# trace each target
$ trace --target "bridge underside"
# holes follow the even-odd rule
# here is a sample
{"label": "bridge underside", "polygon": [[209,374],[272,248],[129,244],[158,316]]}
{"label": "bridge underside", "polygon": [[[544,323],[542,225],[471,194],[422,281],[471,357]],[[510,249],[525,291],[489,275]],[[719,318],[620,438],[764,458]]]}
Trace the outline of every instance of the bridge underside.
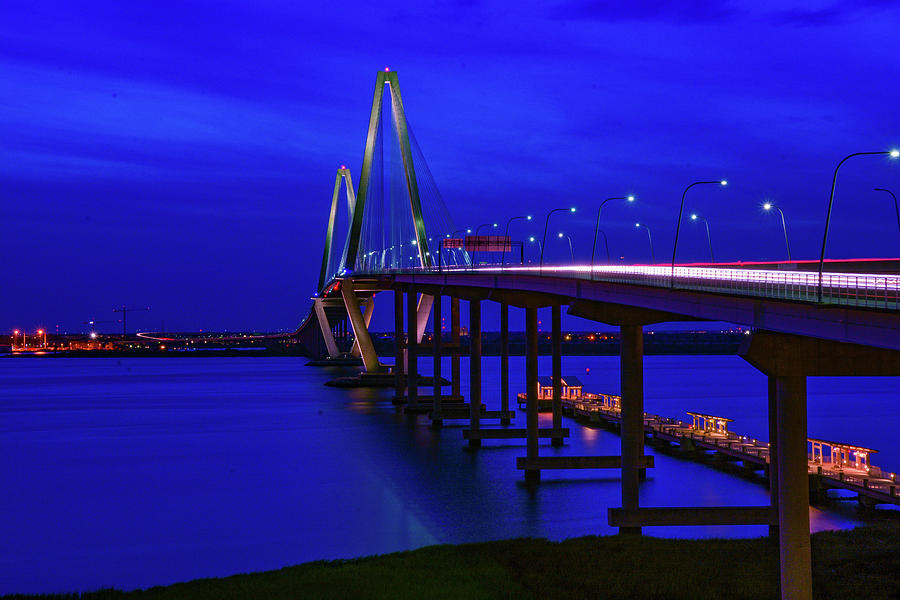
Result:
{"label": "bridge underside", "polygon": [[504,275],[454,272],[444,273],[386,274],[378,279],[385,285],[397,284],[423,286],[433,289],[445,289],[461,298],[474,297],[522,306],[537,301],[544,306],[560,303],[569,305],[570,314],[603,321],[592,316],[598,311],[613,311],[615,306],[649,311],[651,322],[704,320],[729,322],[757,329],[889,349],[900,350],[900,314],[859,308],[817,305],[806,302],[747,297],[683,290],[535,275]]}

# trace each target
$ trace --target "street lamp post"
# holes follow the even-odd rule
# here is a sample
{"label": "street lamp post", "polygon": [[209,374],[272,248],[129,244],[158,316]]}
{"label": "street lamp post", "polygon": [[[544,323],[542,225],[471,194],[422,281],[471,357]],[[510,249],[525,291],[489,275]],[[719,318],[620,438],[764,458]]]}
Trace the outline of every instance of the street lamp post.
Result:
{"label": "street lamp post", "polygon": [[540,245],[541,252],[540,259],[540,267],[541,273],[543,266],[543,250],[546,243],[546,239],[547,231],[549,223],[550,216],[555,212],[565,211],[567,210],[572,213],[576,212],[575,206],[570,208],[554,208],[548,212],[545,221],[545,226],[543,234],[542,242]]}
{"label": "street lamp post", "polygon": [[635,226],[637,228],[643,228],[647,230],[649,244],[651,261],[651,265],[655,263],[652,240],[651,231],[648,225],[641,223],[636,223]]}
{"label": "street lamp post", "polygon": [[[524,215],[520,216],[516,216],[512,217],[508,220],[505,228],[504,239],[508,241],[508,233],[511,222],[518,219],[532,220],[532,215]],[[501,269],[505,264],[505,258],[506,250],[505,250],[507,242],[503,241],[504,249],[501,256]]]}
{"label": "street lamp post", "polygon": [[[480,234],[480,232],[479,234],[481,228],[487,226],[492,226],[496,229],[498,227],[498,223],[486,223],[480,225],[476,228],[475,237],[478,238]],[[474,268],[474,263],[475,251],[473,251],[473,256],[472,260],[473,262],[473,266]],[[476,242],[479,243],[481,242]]]}
{"label": "street lamp post", "polygon": [[898,229],[900,229],[900,206],[898,206],[898,201],[896,195],[890,190],[882,188],[874,188],[875,191],[881,191],[890,194],[893,199],[895,206],[895,210],[897,217],[898,225]]}
{"label": "street lamp post", "polygon": [[871,155],[887,155],[893,158],[900,157],[900,151],[895,150],[889,151],[865,152],[852,153],[843,158],[837,165],[834,172],[826,218],[825,229],[823,237],[818,274],[818,302],[823,302],[823,283],[822,279],[823,275],[825,253],[829,230],[837,177],[839,170],[844,163],[851,158],[856,156]]}
{"label": "street lamp post", "polygon": [[691,220],[699,220],[703,221],[706,227],[710,257],[710,262],[714,263],[713,251],[712,249],[710,231],[709,222],[707,218],[695,213],[691,215]]}
{"label": "street lamp post", "polygon": [[538,244],[541,255],[543,251],[541,242],[534,237],[535,236],[531,236],[527,239],[532,243],[536,243]]}
{"label": "street lamp post", "polygon": [[683,215],[684,201],[688,190],[697,185],[710,184],[717,184],[722,186],[726,186],[728,182],[724,179],[719,181],[700,181],[694,182],[687,186],[684,191],[682,196],[677,223],[676,228],[675,243],[674,241],[671,268],[671,272],[670,287],[674,288],[674,273],[678,240],[680,232],[680,227]]}
{"label": "street lamp post", "polygon": [[[471,233],[472,230],[468,228],[464,228],[462,229],[458,229],[451,233],[451,238],[456,238],[457,233]],[[462,247],[457,248],[462,251],[464,260],[469,260],[467,254],[464,249],[465,241]],[[457,263],[458,266],[458,260]]]}
{"label": "street lamp post", "polygon": [[[764,210],[768,211],[774,209],[780,214],[782,222],[785,240],[788,259],[789,263],[791,260],[791,254],[788,239],[788,233],[787,235],[785,216],[782,210],[778,207],[769,202],[765,202],[763,206]],[[898,220],[898,224],[900,224],[900,220]]]}
{"label": "street lamp post", "polygon": [[607,260],[607,265],[611,264],[610,252],[609,251],[608,240],[607,236],[603,230],[599,230],[599,232],[597,232],[603,236]]}
{"label": "street lamp post", "polygon": [[[625,200],[629,202],[633,202],[635,198],[632,194],[625,197],[613,197],[603,200],[598,207],[594,238],[593,243],[591,257],[591,272],[590,274],[592,280],[593,278],[594,260],[596,245],[601,215],[603,206],[609,201],[614,200]],[[608,252],[608,242],[607,244],[607,254]]]}
{"label": "street lamp post", "polygon": [[560,237],[560,239],[564,237],[568,240],[568,242],[570,249],[570,251],[571,259],[574,266],[575,262],[573,247],[571,237],[561,232],[557,234],[559,239]]}

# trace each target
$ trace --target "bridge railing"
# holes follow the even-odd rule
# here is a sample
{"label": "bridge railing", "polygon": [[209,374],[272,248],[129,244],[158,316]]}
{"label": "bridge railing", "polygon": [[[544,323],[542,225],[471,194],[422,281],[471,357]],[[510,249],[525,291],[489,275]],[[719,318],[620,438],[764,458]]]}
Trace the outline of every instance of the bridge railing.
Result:
{"label": "bridge railing", "polygon": [[[542,267],[481,265],[473,267],[455,267],[402,269],[390,272],[426,272],[540,275],[646,286],[815,303],[819,303],[819,276],[817,272],[676,266],[673,273],[671,266],[626,265],[618,266],[595,266],[592,273],[591,266],[546,266]],[[823,273],[822,278],[822,303],[888,310],[900,310],[900,275],[839,273]]]}

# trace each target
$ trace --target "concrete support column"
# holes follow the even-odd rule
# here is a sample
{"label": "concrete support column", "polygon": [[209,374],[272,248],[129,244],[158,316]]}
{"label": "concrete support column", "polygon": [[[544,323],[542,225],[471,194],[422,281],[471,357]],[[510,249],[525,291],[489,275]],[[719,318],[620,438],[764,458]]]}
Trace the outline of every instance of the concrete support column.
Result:
{"label": "concrete support column", "polygon": [[[561,307],[555,304],[552,308],[552,392],[552,420],[554,429],[558,429],[562,427],[562,415],[561,390],[562,386],[561,369]],[[563,445],[563,438],[551,438],[551,446],[559,446]]]}
{"label": "concrete support column", "polygon": [[[364,322],[367,330],[371,322],[374,310],[375,301],[375,297],[373,293],[366,305],[363,315]],[[354,339],[353,345],[351,351],[351,355],[357,358],[361,356],[361,352],[358,339]]]}
{"label": "concrete support column", "polygon": [[460,378],[460,302],[458,297],[451,297],[451,343],[455,346],[454,351],[451,357],[451,394],[455,399],[461,395]]}
{"label": "concrete support column", "polygon": [[433,306],[433,396],[432,409],[434,417],[431,422],[433,427],[438,428],[442,426],[443,420],[440,418],[442,401],[441,396],[442,392],[441,355],[442,340],[441,313],[441,294],[434,295]]}
{"label": "concrete support column", "polygon": [[404,361],[403,318],[404,314],[403,299],[403,292],[398,289],[394,289],[394,317],[395,339],[395,355],[394,378],[395,392],[396,402],[401,402],[405,392]]}
{"label": "concrete support column", "polygon": [[[538,345],[537,308],[525,308],[526,320],[526,418],[526,457],[535,459],[538,455],[538,400],[537,395],[538,387]],[[533,470],[525,469],[525,483],[537,483],[540,479],[540,470]]]}
{"label": "concrete support column", "polygon": [[777,463],[777,490],[781,579],[781,598],[795,600],[808,600],[812,598],[808,476],[807,443],[807,417],[806,376],[777,376],[776,381]]}
{"label": "concrete support column", "polygon": [[[621,416],[622,472],[621,478],[622,494],[622,507],[626,510],[635,510],[639,508],[640,461],[643,454],[644,437],[643,418],[643,341],[641,325],[620,325]],[[620,527],[619,533],[641,534],[641,527]]]}
{"label": "concrete support column", "polygon": [[417,365],[418,351],[417,331],[418,321],[418,302],[416,290],[413,286],[409,286],[407,290],[407,384],[408,407],[418,407],[418,369]]}
{"label": "concrete support column", "polygon": [[379,363],[371,337],[366,326],[364,318],[359,306],[358,298],[355,293],[353,281],[349,278],[342,281],[341,289],[342,299],[362,355],[365,371],[372,373],[383,371],[383,367]]}
{"label": "concrete support column", "polygon": [[[771,375],[767,377],[768,385],[768,414],[769,436],[769,454],[768,475],[770,499],[770,504],[774,512],[778,513],[778,479],[777,450],[778,429],[777,424],[777,393],[776,378]],[[769,526],[769,536],[778,538],[779,527],[775,524]]]}
{"label": "concrete support column", "polygon": [[316,298],[314,301],[314,309],[317,319],[326,347],[329,358],[334,358],[338,356],[339,352],[335,340],[332,329],[328,321],[322,298]]}
{"label": "concrete support column", "polygon": [[501,355],[500,368],[501,390],[501,425],[510,425],[510,420],[507,415],[509,411],[509,397],[510,393],[509,386],[509,308],[507,303],[501,303],[500,308],[500,349]]}
{"label": "concrete support column", "polygon": [[[481,304],[479,300],[469,300],[470,364],[470,429],[475,432],[480,426],[481,398],[481,372],[482,346],[481,323]],[[469,439],[469,448],[477,448],[481,446],[481,439]]]}

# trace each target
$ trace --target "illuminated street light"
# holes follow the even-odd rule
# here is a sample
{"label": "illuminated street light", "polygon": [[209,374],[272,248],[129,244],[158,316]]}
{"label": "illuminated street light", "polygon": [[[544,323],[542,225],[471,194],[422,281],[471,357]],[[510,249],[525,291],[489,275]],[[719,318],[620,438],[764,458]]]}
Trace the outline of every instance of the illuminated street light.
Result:
{"label": "illuminated street light", "polygon": [[679,240],[680,228],[683,215],[684,201],[688,190],[697,185],[712,184],[723,186],[727,186],[728,182],[724,180],[712,181],[700,181],[694,182],[687,186],[684,191],[682,196],[677,223],[676,228],[675,243],[674,241],[671,268],[671,272],[670,287],[674,287],[674,273],[678,240]]}
{"label": "illuminated street light", "polygon": [[[628,202],[633,202],[635,199],[634,195],[629,195],[625,197],[613,197],[604,199],[598,207],[594,238],[592,247],[591,260],[591,278],[593,278],[594,265],[594,261],[597,238],[599,231],[600,219],[603,207],[608,201],[615,200],[624,200]],[[607,255],[608,253],[608,242],[607,244]]]}
{"label": "illuminated street light", "polygon": [[537,243],[539,247],[539,250],[542,256],[543,250],[542,245],[540,241],[535,238],[535,236],[530,236],[527,240],[531,243]]}
{"label": "illuminated street light", "polygon": [[834,172],[826,218],[825,228],[821,251],[818,275],[818,300],[821,304],[823,300],[823,285],[822,278],[824,266],[824,261],[832,211],[837,177],[839,170],[844,163],[851,158],[856,156],[871,155],[886,155],[892,158],[896,158],[900,157],[900,150],[892,150],[890,151],[862,152],[849,154],[840,161],[837,165]]}
{"label": "illuminated street light", "polygon": [[639,223],[635,223],[635,228],[642,228],[646,229],[648,236],[650,250],[651,264],[655,264],[651,232],[650,228],[645,224]]}
{"label": "illuminated street light", "polygon": [[[508,233],[511,222],[518,219],[532,220],[532,215],[525,215],[521,216],[515,216],[510,218],[507,222],[504,235],[505,240],[508,240]],[[507,242],[503,241],[504,249],[501,256],[501,269],[505,263],[506,246]]]}
{"label": "illuminated street light", "polygon": [[895,210],[897,217],[898,224],[898,228],[900,228],[900,207],[898,207],[898,202],[897,198],[893,192],[887,189],[881,188],[874,188],[875,191],[881,191],[890,194],[893,199],[895,206]]}
{"label": "illuminated street light", "polygon": [[542,272],[543,260],[543,249],[546,244],[546,238],[549,221],[550,217],[554,212],[567,211],[573,213],[577,212],[575,207],[570,208],[554,208],[548,212],[545,221],[545,226],[543,234],[542,242],[540,245],[541,252],[540,259],[540,268]]}
{"label": "illuminated street light", "polygon": [[[763,209],[767,211],[774,210],[778,211],[781,216],[788,258],[789,263],[791,260],[791,255],[786,227],[785,216],[782,210],[778,207],[774,205],[770,202],[763,203]],[[900,223],[900,219],[898,219],[898,223]]]}
{"label": "illuminated street light", "polygon": [[699,220],[703,221],[706,227],[710,257],[710,262],[714,264],[713,252],[711,242],[709,222],[706,217],[700,216],[695,213],[691,215],[691,220],[694,221]]}
{"label": "illuminated street light", "polygon": [[571,237],[561,232],[558,233],[558,238],[562,239],[564,237],[568,240],[572,262],[574,265],[575,261],[573,247]]}

